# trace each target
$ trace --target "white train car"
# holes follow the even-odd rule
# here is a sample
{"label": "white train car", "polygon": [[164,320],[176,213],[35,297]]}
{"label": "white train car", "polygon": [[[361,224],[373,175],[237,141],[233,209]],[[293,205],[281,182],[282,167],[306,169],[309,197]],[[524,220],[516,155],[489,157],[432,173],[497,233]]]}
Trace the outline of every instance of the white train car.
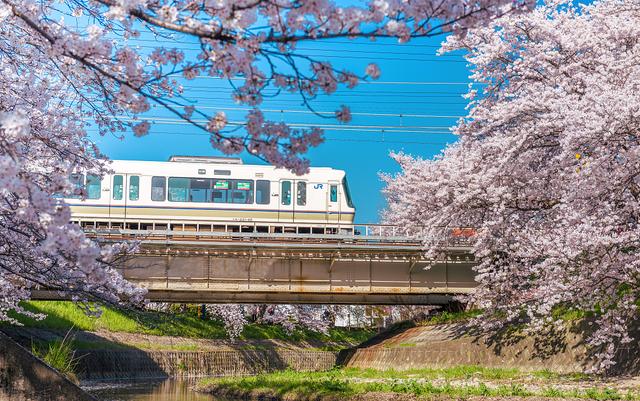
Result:
{"label": "white train car", "polygon": [[350,195],[344,171],[328,168],[311,168],[308,174],[298,176],[285,169],[259,165],[245,165],[237,158],[173,156],[166,162],[113,160],[109,167],[114,173],[101,178],[89,175],[75,174],[71,177],[76,186],[85,188],[86,199],[66,198],[65,202],[71,206],[72,219],[86,228],[121,228],[125,229],[254,232],[282,233],[287,232],[323,234],[352,233],[355,211]]}

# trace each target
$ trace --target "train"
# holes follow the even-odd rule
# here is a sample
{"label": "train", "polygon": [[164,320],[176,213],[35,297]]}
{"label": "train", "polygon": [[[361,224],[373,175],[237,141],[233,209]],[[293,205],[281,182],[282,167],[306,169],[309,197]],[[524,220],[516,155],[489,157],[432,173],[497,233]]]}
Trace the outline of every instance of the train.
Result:
{"label": "train", "polygon": [[104,229],[216,231],[318,234],[352,234],[356,209],[353,203],[345,171],[323,167],[311,167],[306,175],[297,175],[285,169],[267,165],[245,165],[240,158],[193,156],[171,156],[167,162],[155,161],[112,160],[107,168],[112,172],[101,177],[82,173],[72,174],[70,180],[75,187],[84,189],[84,196],[71,196],[64,199],[71,209],[72,220],[85,228]]}

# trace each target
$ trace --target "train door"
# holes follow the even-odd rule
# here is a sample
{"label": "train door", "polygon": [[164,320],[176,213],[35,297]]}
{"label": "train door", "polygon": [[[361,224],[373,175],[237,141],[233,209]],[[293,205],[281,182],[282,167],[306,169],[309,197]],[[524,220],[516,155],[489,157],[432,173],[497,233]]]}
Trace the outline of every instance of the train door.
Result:
{"label": "train door", "polygon": [[128,176],[125,174],[115,174],[110,176],[109,197],[109,217],[112,222],[123,222],[123,229],[126,218],[126,212],[127,198],[125,188],[126,188]]}
{"label": "train door", "polygon": [[327,223],[339,223],[340,221],[341,202],[340,201],[340,181],[329,181],[329,189],[327,195],[327,211],[326,215]]}
{"label": "train door", "polygon": [[303,212],[308,209],[307,205],[308,199],[308,185],[307,181],[301,180],[295,180],[294,184],[295,190],[294,214],[293,219],[298,222],[303,221],[309,217]]}
{"label": "train door", "polygon": [[279,195],[278,218],[278,222],[293,221],[294,215],[294,200],[293,196],[294,186],[294,180],[279,180]]}

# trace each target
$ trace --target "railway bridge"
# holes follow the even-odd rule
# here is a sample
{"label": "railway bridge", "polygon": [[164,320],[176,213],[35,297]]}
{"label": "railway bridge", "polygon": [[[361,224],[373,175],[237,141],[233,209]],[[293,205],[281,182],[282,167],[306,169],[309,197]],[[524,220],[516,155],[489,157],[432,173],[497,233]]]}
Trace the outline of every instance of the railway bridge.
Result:
{"label": "railway bridge", "polygon": [[[89,229],[88,233],[103,241],[137,240],[140,246],[135,254],[125,259],[119,269],[125,278],[148,289],[148,300],[161,302],[210,303],[270,303],[387,304],[436,305],[450,303],[455,295],[471,293],[476,285],[473,272],[474,260],[467,238],[463,236],[453,237],[448,248],[435,258],[426,258],[423,245],[410,237],[395,234],[399,229],[389,226],[366,225],[354,227],[356,234],[264,233],[241,229],[236,232],[190,231],[174,226],[167,230]],[[41,291],[39,298],[51,296]]]}

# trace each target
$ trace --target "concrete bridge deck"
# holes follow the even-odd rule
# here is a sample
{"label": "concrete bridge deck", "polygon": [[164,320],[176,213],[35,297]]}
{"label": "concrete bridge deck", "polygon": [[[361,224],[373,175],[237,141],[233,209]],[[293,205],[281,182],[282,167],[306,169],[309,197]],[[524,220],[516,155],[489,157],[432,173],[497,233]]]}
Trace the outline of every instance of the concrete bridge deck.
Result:
{"label": "concrete bridge deck", "polygon": [[[223,232],[148,231],[140,230],[96,230],[88,232],[103,241],[137,240],[140,246],[135,254],[125,259],[120,269],[125,278],[148,289],[148,299],[152,301],[200,303],[311,303],[334,304],[445,304],[451,302],[454,296],[472,292],[475,286],[473,267],[474,261],[469,244],[464,241],[455,242],[436,258],[427,259],[422,244],[406,237],[366,235],[286,234]],[[41,293],[39,297],[44,298],[54,296]]]}

